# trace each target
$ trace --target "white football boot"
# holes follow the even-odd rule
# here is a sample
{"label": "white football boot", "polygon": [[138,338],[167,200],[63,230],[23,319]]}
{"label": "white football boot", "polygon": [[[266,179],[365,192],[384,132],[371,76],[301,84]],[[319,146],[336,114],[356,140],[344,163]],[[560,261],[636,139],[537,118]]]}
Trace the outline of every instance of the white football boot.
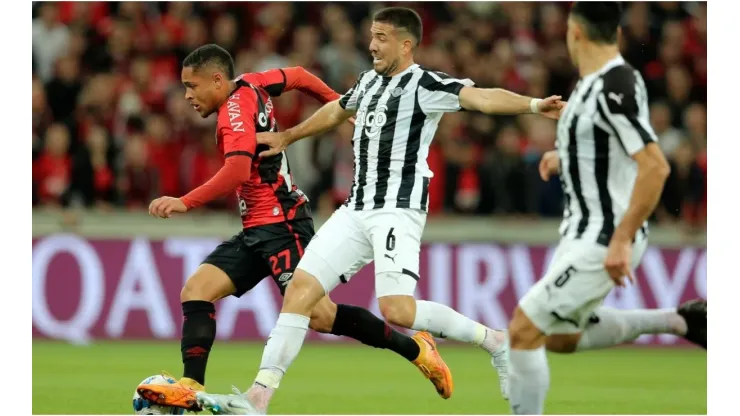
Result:
{"label": "white football boot", "polygon": [[500,391],[505,400],[509,399],[508,389],[509,389],[508,371],[509,359],[509,352],[508,333],[507,335],[507,339],[505,343],[499,347],[496,351],[491,354],[491,363],[498,375]]}
{"label": "white football boot", "polygon": [[203,392],[196,392],[197,403],[205,410],[209,410],[215,415],[261,415],[266,414],[259,411],[249,400],[246,395],[242,394],[236,387],[231,387],[235,394],[214,394]]}

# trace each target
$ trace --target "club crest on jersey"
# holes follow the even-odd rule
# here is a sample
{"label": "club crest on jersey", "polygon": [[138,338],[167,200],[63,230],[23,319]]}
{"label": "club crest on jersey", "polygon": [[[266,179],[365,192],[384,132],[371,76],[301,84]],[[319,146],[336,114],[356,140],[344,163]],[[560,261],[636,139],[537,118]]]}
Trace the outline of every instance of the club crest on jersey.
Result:
{"label": "club crest on jersey", "polygon": [[356,116],[356,126],[359,122],[360,127],[364,127],[364,133],[369,137],[378,136],[387,119],[386,111],[388,106],[380,105],[373,111],[367,111],[367,108],[364,108],[359,111]]}
{"label": "club crest on jersey", "polygon": [[395,87],[391,92],[391,96],[395,98],[399,97],[405,93],[406,92],[403,88],[399,87]]}

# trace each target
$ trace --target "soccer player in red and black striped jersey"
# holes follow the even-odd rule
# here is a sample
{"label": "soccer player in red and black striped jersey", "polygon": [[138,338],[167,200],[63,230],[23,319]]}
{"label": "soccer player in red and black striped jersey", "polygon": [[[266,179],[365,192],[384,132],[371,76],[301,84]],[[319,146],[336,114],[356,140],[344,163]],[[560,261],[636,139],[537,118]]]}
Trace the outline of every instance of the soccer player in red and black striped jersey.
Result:
{"label": "soccer player in red and black striped jersey", "polygon": [[[214,302],[230,295],[240,297],[270,274],[283,295],[304,249],[315,234],[307,199],[293,182],[286,153],[260,158],[256,137],[257,132],[277,131],[271,97],[296,89],[325,103],[338,99],[339,95],[310,73],[299,67],[245,74],[235,79],[233,60],[227,51],[216,45],[205,45],[192,52],[183,62],[182,82],[186,89],[186,98],[204,119],[216,111],[218,117],[216,141],[225,158],[225,165],[212,179],[181,198],[161,197],[149,204],[150,215],[168,219],[172,213],[185,213],[236,189],[243,228],[237,235],[219,245],[204,261],[186,283],[181,294],[183,321],[181,348],[184,372],[178,383],[166,386],[140,385],[137,390],[142,397],[158,404],[199,410],[194,392],[204,390],[206,364],[216,333]],[[320,332],[348,336],[370,346],[392,350],[415,364],[432,383],[443,398],[448,398],[453,391],[450,371],[438,353],[432,336],[424,331],[410,337],[395,330],[367,310],[352,305],[336,305],[326,296],[312,312],[310,328]]]}

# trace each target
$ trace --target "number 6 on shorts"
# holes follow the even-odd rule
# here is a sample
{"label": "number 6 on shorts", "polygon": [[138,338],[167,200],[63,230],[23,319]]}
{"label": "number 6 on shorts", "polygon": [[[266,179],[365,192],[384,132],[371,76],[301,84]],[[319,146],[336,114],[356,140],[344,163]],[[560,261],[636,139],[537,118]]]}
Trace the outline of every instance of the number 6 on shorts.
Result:
{"label": "number 6 on shorts", "polygon": [[388,233],[386,240],[386,250],[389,251],[393,251],[395,248],[396,237],[393,235],[394,227],[391,227]]}

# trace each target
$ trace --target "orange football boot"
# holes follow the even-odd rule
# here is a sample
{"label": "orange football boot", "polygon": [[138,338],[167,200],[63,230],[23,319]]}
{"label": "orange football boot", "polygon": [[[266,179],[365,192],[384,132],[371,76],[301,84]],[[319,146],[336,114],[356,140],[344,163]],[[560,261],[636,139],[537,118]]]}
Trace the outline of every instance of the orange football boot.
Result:
{"label": "orange football boot", "polygon": [[433,383],[438,393],[442,398],[447,399],[451,397],[454,387],[453,380],[451,372],[439,353],[436,347],[436,343],[432,335],[428,332],[422,331],[415,334],[412,338],[420,346],[420,352],[419,357],[412,362],[424,375],[428,379]]}
{"label": "orange football boot", "polygon": [[[198,412],[202,410],[196,399],[196,393],[200,391],[205,391],[205,387],[194,380],[187,378],[182,378],[176,383],[164,385],[142,384],[137,387],[137,391],[140,396],[153,403],[163,406],[171,406],[185,409],[189,411]],[[164,372],[166,378],[175,379]]]}

